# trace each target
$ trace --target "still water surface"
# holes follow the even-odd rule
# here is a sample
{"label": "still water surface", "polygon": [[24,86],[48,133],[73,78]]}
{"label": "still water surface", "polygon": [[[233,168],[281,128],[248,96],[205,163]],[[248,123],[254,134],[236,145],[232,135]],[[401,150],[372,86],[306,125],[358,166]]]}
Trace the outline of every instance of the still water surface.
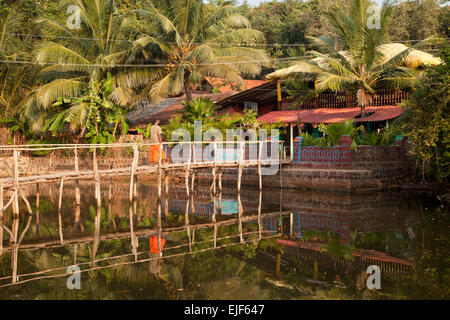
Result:
{"label": "still water surface", "polygon": [[[59,189],[57,185],[40,185],[39,212],[36,212],[36,190],[31,186],[27,196],[34,214],[29,220],[24,206],[21,210],[18,232],[24,236],[18,250],[17,271],[19,284],[12,285],[12,253],[14,246],[5,230],[0,268],[0,299],[411,299],[448,299],[450,295],[449,223],[448,210],[432,194],[386,193],[351,195],[265,188],[261,196],[261,219],[257,220],[261,194],[256,190],[244,187],[240,194],[244,215],[238,216],[238,196],[235,188],[225,188],[221,194],[222,214],[218,210],[219,195],[212,199],[209,186],[197,186],[194,191],[194,213],[190,202],[186,218],[186,190],[183,184],[169,186],[168,214],[165,218],[165,199],[162,206],[163,250],[162,259],[158,253],[149,254],[151,237],[157,245],[157,192],[154,180],[139,178],[136,200],[129,205],[129,180],[118,180],[102,182],[102,207],[97,211],[93,184],[81,184],[81,205],[76,207],[74,185],[69,183],[65,185],[61,210],[58,215]],[[378,265],[381,269],[381,290],[369,290],[366,285],[368,265]],[[75,264],[81,268],[81,290],[67,289],[67,267]],[[8,210],[4,217],[4,225],[12,231],[15,222]],[[211,223],[216,209],[216,227]]]}

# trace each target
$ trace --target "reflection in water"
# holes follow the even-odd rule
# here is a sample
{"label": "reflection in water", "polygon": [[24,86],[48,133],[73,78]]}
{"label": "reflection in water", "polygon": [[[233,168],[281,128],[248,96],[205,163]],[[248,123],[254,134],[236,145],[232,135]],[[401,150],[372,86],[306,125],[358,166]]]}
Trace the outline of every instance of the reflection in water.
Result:
{"label": "reflection in water", "polygon": [[[260,299],[281,298],[448,298],[448,276],[444,262],[448,261],[447,210],[429,202],[392,194],[370,194],[364,195],[332,194],[272,189],[256,190],[244,188],[239,194],[235,188],[222,187],[219,169],[218,185],[194,187],[195,176],[188,176],[184,183],[169,185],[169,177],[165,177],[162,201],[158,204],[158,188],[152,180],[136,179],[131,193],[129,181],[108,179],[100,184],[62,181],[57,187],[42,183],[21,197],[19,216],[12,215],[13,205],[7,208],[0,220],[5,231],[0,264],[0,299],[23,298],[93,298],[225,299],[244,298]],[[382,267],[382,290],[368,290],[365,284],[367,276],[366,269],[371,263]],[[67,267],[76,264],[81,268],[82,290],[66,289]]]}

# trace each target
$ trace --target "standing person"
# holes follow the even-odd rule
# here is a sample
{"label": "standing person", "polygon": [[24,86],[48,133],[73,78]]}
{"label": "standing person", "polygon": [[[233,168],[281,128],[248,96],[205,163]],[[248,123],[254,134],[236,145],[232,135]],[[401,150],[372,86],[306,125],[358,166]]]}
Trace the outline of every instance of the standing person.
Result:
{"label": "standing person", "polygon": [[[159,160],[159,155],[160,145],[162,142],[162,130],[160,126],[159,125],[160,121],[158,120],[151,126],[150,131],[150,143],[154,145],[150,145],[150,162],[153,163],[157,163]],[[161,158],[163,164],[165,164],[166,163],[164,150],[162,147],[162,151]]]}

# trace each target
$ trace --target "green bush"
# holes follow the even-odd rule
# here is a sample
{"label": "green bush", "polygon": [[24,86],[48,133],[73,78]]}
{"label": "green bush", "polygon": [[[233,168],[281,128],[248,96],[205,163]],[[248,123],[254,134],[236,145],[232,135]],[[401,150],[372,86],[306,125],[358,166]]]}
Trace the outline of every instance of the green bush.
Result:
{"label": "green bush", "polygon": [[375,132],[371,132],[363,135],[363,139],[360,144],[363,145],[371,145],[376,146],[374,145],[379,145],[381,141],[381,136]]}

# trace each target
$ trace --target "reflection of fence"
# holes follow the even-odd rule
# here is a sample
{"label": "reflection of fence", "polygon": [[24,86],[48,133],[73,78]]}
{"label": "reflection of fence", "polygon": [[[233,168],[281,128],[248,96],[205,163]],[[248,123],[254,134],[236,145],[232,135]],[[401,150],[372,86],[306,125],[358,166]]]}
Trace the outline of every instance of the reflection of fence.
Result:
{"label": "reflection of fence", "polygon": [[[192,206],[189,206],[188,210],[188,214],[196,216],[211,217],[214,211],[214,204],[211,202],[207,203],[198,201],[194,201],[194,206],[195,210],[192,213]],[[238,201],[234,200],[222,200],[222,215],[227,215],[238,214]],[[187,200],[169,200],[169,212],[177,214],[185,214],[186,210],[186,204]],[[219,202],[216,198],[216,214],[220,214]],[[162,207],[164,208],[165,203]]]}
{"label": "reflection of fence", "polygon": [[366,269],[370,265],[376,265],[380,267],[381,271],[390,274],[402,274],[408,272],[413,264],[409,261],[394,257],[389,256],[384,253],[373,250],[361,250],[361,252],[353,251],[353,260],[337,257],[333,257],[324,252],[320,252],[320,247],[318,243],[312,242],[296,242],[284,240],[277,240],[277,243],[283,245],[284,249],[284,254],[288,257],[292,257],[299,258],[308,263],[313,264],[316,260],[319,265],[341,272],[348,271],[354,271],[358,272]]}
{"label": "reflection of fence", "polygon": [[[93,270],[105,269],[121,265],[128,265],[146,262],[157,259],[164,259],[223,248],[229,246],[238,245],[257,240],[267,239],[279,236],[278,234],[263,236],[264,230],[244,232],[241,227],[238,234],[228,234],[218,238],[216,231],[212,238],[199,242],[195,242],[188,236],[188,243],[183,239],[174,241],[180,242],[173,246],[164,247],[164,255],[159,257],[154,257],[148,258],[148,250],[140,252],[135,251],[117,256],[109,256],[105,258],[96,258],[96,249],[88,251],[93,257],[87,261],[79,263],[75,262],[74,265],[86,267],[80,272],[87,272]],[[92,236],[83,237],[79,237],[72,239],[67,239],[65,243],[57,245],[53,240],[46,243],[40,240],[34,243],[20,244],[21,250],[32,250],[61,247],[73,244],[77,244],[94,242],[94,247],[98,246],[98,241],[105,240],[130,239],[132,243],[138,244],[140,236],[147,243],[148,237],[158,234],[168,233],[187,232],[189,235],[189,230],[200,230],[224,227],[232,227],[237,224],[257,221],[263,217],[268,217],[274,215],[281,216],[289,213],[287,212],[276,212],[274,213],[266,213],[259,216],[247,216],[240,219],[232,219],[206,224],[205,223],[175,227],[145,229],[133,231],[132,223],[130,223],[130,232],[117,232],[100,236],[100,224],[94,226],[98,232],[97,239],[92,239]],[[32,273],[18,274],[17,270],[18,264],[13,265],[13,275],[0,277],[0,281],[12,281],[12,283],[0,284],[0,288],[3,287],[12,286],[36,280],[63,277],[67,277],[67,264],[63,261],[64,266],[59,266],[55,268],[37,271]],[[19,252],[19,245],[12,244],[12,247],[5,248],[5,252],[11,252],[11,256]],[[192,244],[210,244],[206,249],[195,248]],[[30,218],[24,232],[27,232],[31,220]],[[230,239],[241,237],[239,242],[238,240],[230,242]],[[217,242],[227,239],[227,243],[223,244]],[[116,262],[120,258],[125,259],[125,262]],[[187,251],[179,251],[188,247]],[[167,250],[175,250],[169,254]],[[57,271],[63,272],[55,275],[56,270]],[[100,211],[96,215],[102,215]],[[76,262],[76,250],[75,252],[75,260]],[[108,263],[111,259],[113,263]]]}

